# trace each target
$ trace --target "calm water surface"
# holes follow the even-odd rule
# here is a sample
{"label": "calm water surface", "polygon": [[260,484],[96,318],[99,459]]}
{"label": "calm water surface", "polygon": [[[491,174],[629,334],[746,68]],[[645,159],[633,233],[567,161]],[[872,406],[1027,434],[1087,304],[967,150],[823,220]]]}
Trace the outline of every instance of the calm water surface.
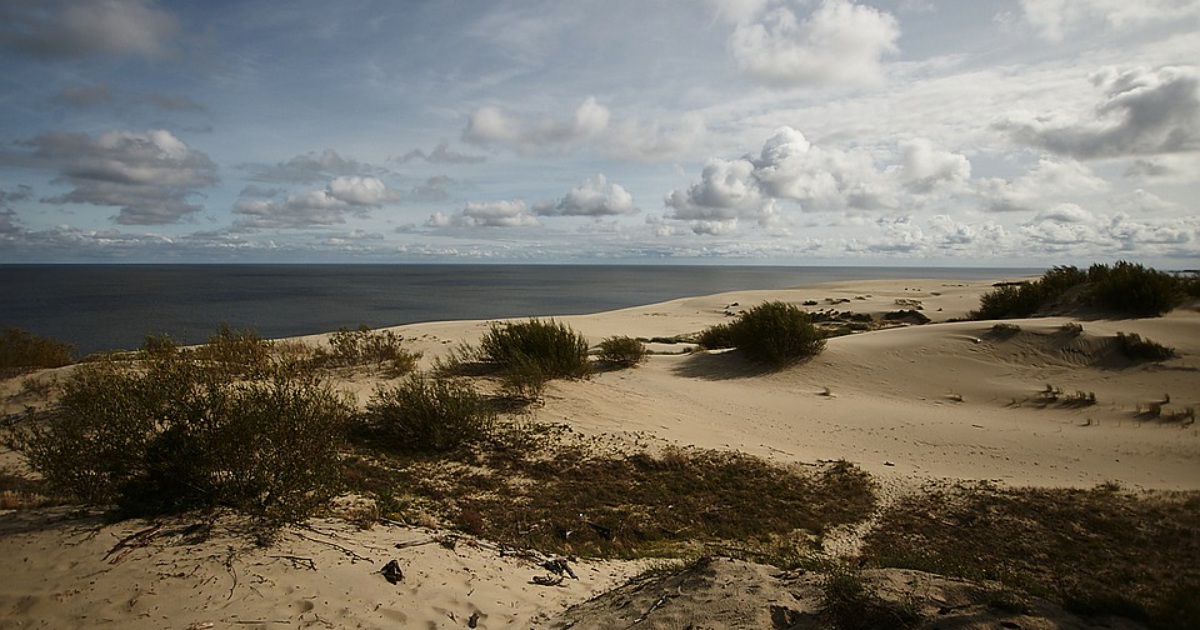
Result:
{"label": "calm water surface", "polygon": [[731,290],[776,289],[855,279],[890,278],[986,279],[1041,272],[1037,269],[830,267],[555,265],[0,265],[0,326],[13,326],[74,344],[77,354],[138,347],[148,333],[165,333],[184,343],[202,342],[222,321],[238,328],[252,327],[267,338],[317,333],[365,324],[373,328],[426,321],[583,314]]}

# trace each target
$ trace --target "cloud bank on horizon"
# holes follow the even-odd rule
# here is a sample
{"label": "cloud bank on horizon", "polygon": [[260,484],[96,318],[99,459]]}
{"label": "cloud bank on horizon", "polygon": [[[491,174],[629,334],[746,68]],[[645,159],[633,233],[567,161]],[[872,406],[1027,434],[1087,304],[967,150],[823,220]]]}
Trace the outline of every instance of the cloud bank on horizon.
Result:
{"label": "cloud bank on horizon", "polygon": [[868,264],[1043,265],[1131,259],[1174,268],[1200,266],[1200,0],[993,0],[967,3],[944,0],[619,0],[569,2],[522,0],[395,3],[382,1],[189,3],[169,0],[8,0],[0,12],[0,262],[343,261],[699,261]]}

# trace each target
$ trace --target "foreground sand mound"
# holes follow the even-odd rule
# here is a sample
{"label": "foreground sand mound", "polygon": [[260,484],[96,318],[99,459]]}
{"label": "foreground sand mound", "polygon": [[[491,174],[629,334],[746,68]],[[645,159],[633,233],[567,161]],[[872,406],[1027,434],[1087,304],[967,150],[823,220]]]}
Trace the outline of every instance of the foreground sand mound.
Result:
{"label": "foreground sand mound", "polygon": [[[724,558],[703,558],[692,566],[669,575],[635,581],[572,608],[541,627],[578,630],[624,628],[789,629],[804,630],[830,627],[838,622],[826,605],[826,576],[813,572],[782,572],[773,567]],[[1030,630],[1136,629],[1145,627],[1122,619],[1083,619],[1044,600],[1015,594],[993,584],[978,584],[915,571],[891,569],[862,571],[850,584],[861,583],[865,594],[861,602],[842,600],[843,609],[858,627],[870,627],[869,614],[883,627],[978,629],[1018,628]]]}

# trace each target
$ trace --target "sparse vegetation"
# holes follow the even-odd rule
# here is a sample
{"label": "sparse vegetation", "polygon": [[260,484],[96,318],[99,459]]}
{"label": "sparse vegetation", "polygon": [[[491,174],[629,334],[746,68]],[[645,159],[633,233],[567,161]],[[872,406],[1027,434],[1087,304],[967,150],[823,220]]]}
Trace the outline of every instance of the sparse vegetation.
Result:
{"label": "sparse vegetation", "polygon": [[1069,407],[1085,407],[1094,405],[1098,402],[1094,392],[1085,392],[1081,390],[1077,390],[1074,394],[1070,394],[1062,398],[1061,405]]}
{"label": "sparse vegetation", "polygon": [[1065,604],[1072,610],[1087,614],[1112,614],[1148,621],[1157,628],[1191,628],[1200,615],[1194,589],[1200,582],[1200,539],[1193,534],[1200,529],[1200,493],[1142,496],[1106,487],[1091,490],[1057,489],[1002,489],[982,485],[932,489],[907,499],[886,510],[877,529],[867,537],[862,559],[871,566],[909,568],[971,579],[991,579]]}
{"label": "sparse vegetation", "polygon": [[837,630],[876,630],[885,628],[899,630],[918,627],[922,620],[914,601],[900,602],[885,601],[872,591],[857,572],[844,567],[840,567],[827,574],[822,588],[823,602],[821,615],[830,628]]}
{"label": "sparse vegetation", "polygon": [[0,332],[0,378],[5,378],[32,370],[59,367],[72,364],[71,347],[67,344],[45,337],[38,336],[17,328],[9,327]]}
{"label": "sparse vegetation", "polygon": [[646,359],[648,352],[643,343],[637,339],[626,336],[616,336],[604,339],[600,344],[598,358],[605,363],[617,367],[626,368],[635,366]]}
{"label": "sparse vegetation", "polygon": [[92,505],[116,505],[123,515],[142,516],[230,506],[270,524],[299,520],[309,515],[338,489],[340,466],[338,454],[350,411],[346,402],[321,381],[301,375],[267,371],[236,378],[193,361],[170,358],[150,362],[144,369],[107,360],[83,365],[63,383],[63,397],[45,422],[28,424],[12,438],[12,446],[26,456],[31,467],[43,476],[52,490]]}
{"label": "sparse vegetation", "polygon": [[446,452],[478,440],[487,435],[494,423],[494,417],[484,397],[468,385],[447,379],[433,379],[415,374],[396,386],[377,390],[368,404],[363,427],[365,435],[382,443],[385,447],[401,451],[430,452]]}
{"label": "sparse vegetation", "polygon": [[1120,350],[1129,358],[1136,361],[1164,361],[1178,356],[1175,349],[1141,337],[1135,333],[1118,332],[1115,339]]}
{"label": "sparse vegetation", "polygon": [[374,331],[364,325],[354,330],[343,327],[330,335],[328,340],[329,350],[319,349],[312,359],[317,365],[335,367],[349,367],[363,365],[386,365],[389,372],[396,375],[409,373],[416,368],[420,354],[406,350],[403,346],[403,338],[391,331]]}
{"label": "sparse vegetation", "polygon": [[874,509],[874,493],[868,475],[846,462],[822,466],[811,472],[780,466],[741,453],[671,448],[659,454],[615,449],[564,437],[551,428],[535,426],[527,429],[504,428],[470,449],[449,452],[437,459],[361,460],[352,467],[351,476],[364,491],[381,495],[388,518],[405,521],[433,520],[488,539],[554,553],[622,557],[694,555],[701,546],[712,543],[727,551],[733,540],[752,556],[760,541],[793,535],[797,530],[818,535],[839,524],[861,521]]}

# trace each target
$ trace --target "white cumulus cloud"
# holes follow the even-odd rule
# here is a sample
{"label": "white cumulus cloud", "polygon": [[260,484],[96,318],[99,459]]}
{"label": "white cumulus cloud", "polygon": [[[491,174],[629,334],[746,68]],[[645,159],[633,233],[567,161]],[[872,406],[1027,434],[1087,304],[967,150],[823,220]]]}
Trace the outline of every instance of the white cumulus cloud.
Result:
{"label": "white cumulus cloud", "polygon": [[556,203],[543,205],[535,208],[537,214],[545,216],[576,216],[603,217],[635,214],[639,211],[630,192],[618,184],[610,184],[604,174],[597,174],[569,192]]}
{"label": "white cumulus cloud", "polygon": [[868,84],[877,82],[883,77],[882,56],[899,51],[896,43],[900,35],[898,21],[888,13],[846,0],[825,0],[803,20],[788,6],[773,7],[760,17],[752,8],[727,3],[725,13],[740,19],[730,40],[730,48],[739,68],[748,75],[767,84],[781,86],[844,84]]}
{"label": "white cumulus cloud", "polygon": [[529,210],[524,201],[514,199],[488,202],[469,202],[460,210],[451,214],[436,212],[427,220],[426,225],[437,228],[454,227],[472,228],[485,227],[498,227],[503,228],[540,226],[536,217]]}
{"label": "white cumulus cloud", "polygon": [[525,153],[534,153],[543,151],[571,149],[590,140],[608,126],[611,112],[593,97],[588,97],[574,110],[569,121],[547,119],[531,125],[509,115],[497,106],[486,106],[473,111],[463,134],[463,141],[479,145],[505,145]]}

